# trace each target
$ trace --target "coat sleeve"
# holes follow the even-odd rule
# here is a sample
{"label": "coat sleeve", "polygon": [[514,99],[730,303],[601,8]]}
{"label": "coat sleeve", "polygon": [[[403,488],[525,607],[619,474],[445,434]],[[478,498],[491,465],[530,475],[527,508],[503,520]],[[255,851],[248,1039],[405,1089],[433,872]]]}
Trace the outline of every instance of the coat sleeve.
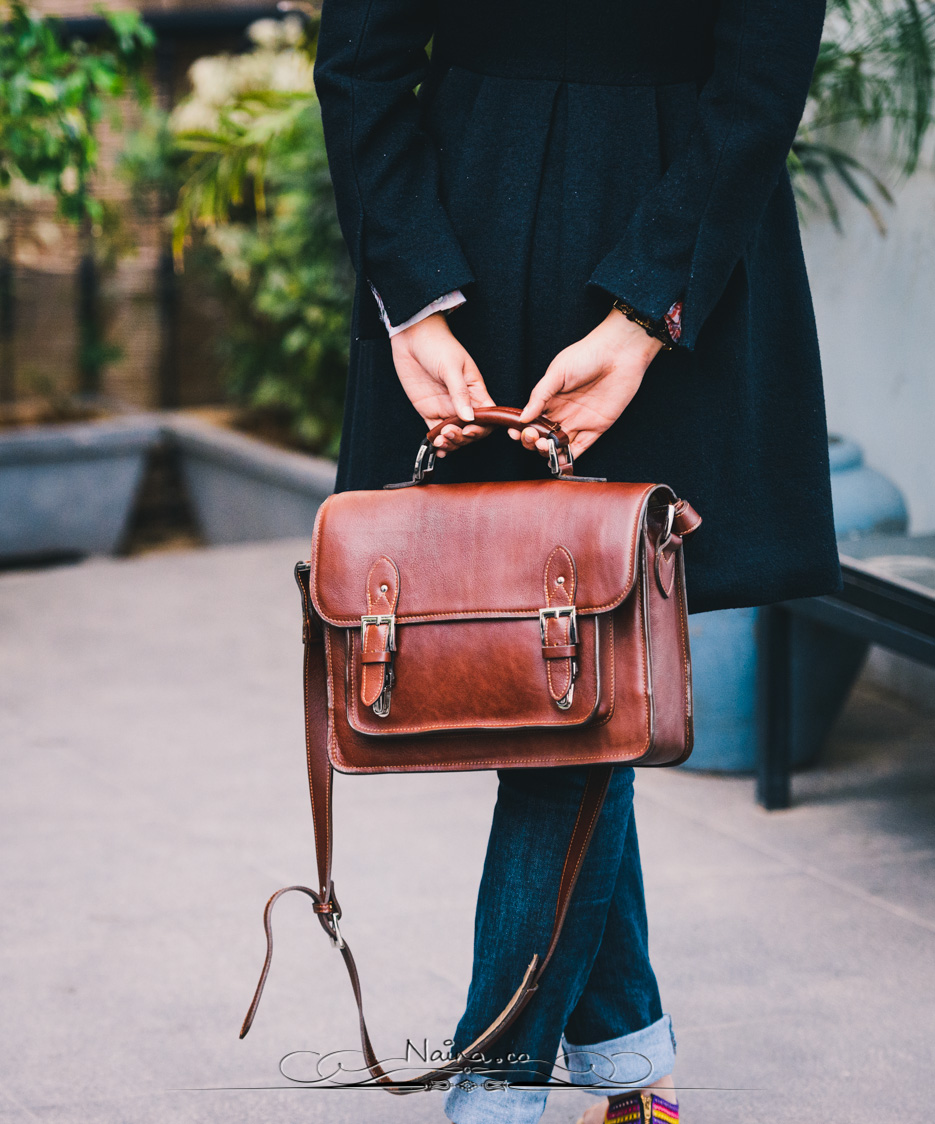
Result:
{"label": "coat sleeve", "polygon": [[402,323],[440,296],[470,283],[474,279],[440,197],[437,152],[421,121],[421,110],[414,89],[427,75],[429,63],[425,48],[434,30],[434,0],[325,0],[321,18],[314,75],[341,227],[359,277],[369,279],[380,294],[391,323]]}
{"label": "coat sleeve", "polygon": [[781,174],[802,116],[818,52],[826,0],[721,0],[715,31],[714,68],[701,90],[690,140],[654,187],[644,196],[616,245],[597,265],[588,281],[654,318],[663,317],[677,299],[683,301],[680,344],[692,348],[705,321],[717,303],[756,229]]}

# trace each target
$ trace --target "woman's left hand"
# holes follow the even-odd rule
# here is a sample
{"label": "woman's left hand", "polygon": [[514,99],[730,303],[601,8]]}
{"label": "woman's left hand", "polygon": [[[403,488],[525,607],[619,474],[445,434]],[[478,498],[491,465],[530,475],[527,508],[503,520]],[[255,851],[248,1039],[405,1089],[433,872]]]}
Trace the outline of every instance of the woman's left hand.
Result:
{"label": "woman's left hand", "polygon": [[[619,417],[637,392],[647,368],[663,345],[642,328],[628,319],[618,309],[612,309],[603,322],[582,339],[564,349],[553,359],[544,375],[536,385],[520,415],[520,422],[528,422],[542,414],[560,425],[569,437],[572,456],[577,457],[593,444]],[[529,448],[548,456],[549,442],[530,427],[522,430],[509,428],[509,435]]]}

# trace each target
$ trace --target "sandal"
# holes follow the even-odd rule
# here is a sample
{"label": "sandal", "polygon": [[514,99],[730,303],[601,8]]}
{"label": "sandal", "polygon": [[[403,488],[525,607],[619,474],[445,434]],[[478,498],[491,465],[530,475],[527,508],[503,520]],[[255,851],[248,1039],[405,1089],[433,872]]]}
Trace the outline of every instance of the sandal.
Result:
{"label": "sandal", "polygon": [[679,1111],[678,1106],[667,1101],[658,1094],[650,1090],[640,1090],[632,1093],[610,1098],[607,1112],[605,1116],[605,1124],[679,1124]]}
{"label": "sandal", "polygon": [[638,1090],[631,1093],[610,1097],[608,1107],[604,1119],[604,1124],[679,1124],[679,1108],[651,1090]]}

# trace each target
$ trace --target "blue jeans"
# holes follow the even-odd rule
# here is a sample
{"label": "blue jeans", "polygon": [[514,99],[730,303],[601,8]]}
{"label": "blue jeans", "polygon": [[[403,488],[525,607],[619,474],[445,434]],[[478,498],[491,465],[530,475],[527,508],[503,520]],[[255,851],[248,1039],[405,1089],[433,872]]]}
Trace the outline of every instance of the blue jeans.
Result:
{"label": "blue jeans", "polygon": [[[634,770],[617,766],[572,898],[561,938],[536,994],[513,1026],[488,1052],[481,1073],[463,1071],[446,1097],[444,1110],[453,1124],[535,1124],[544,1109],[548,1088],[518,1089],[516,1083],[540,1085],[549,1080],[560,1045],[565,1059],[552,1078],[581,1085],[614,1084],[621,1090],[650,1083],[672,1071],[675,1047],[669,1016],[663,1014],[656,979],[649,960],[646,912],[635,820],[632,806]],[[454,1036],[454,1050],[464,1050],[502,1009],[518,986],[534,951],[543,955],[551,932],[561,869],[587,774],[585,767],[502,770],[476,912],[473,973],[465,1010]],[[490,1081],[511,1083],[510,1087],[484,1087]]]}

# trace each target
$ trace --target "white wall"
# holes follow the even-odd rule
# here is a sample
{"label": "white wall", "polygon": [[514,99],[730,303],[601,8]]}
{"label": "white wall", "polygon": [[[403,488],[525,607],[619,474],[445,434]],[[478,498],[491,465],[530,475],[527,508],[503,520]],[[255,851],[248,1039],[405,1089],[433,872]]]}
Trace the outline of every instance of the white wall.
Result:
{"label": "white wall", "polygon": [[[888,234],[881,236],[870,218],[857,203],[841,199],[843,234],[836,232],[828,219],[805,218],[803,237],[820,335],[829,429],[853,438],[863,447],[867,462],[890,477],[905,494],[910,512],[910,530],[916,533],[935,532],[935,173],[923,171],[893,190],[896,206],[883,209]],[[874,648],[866,669],[867,679],[927,709],[935,706],[935,670]]]}
{"label": "white wall", "polygon": [[860,204],[842,200],[843,235],[838,233],[826,218],[806,217],[803,236],[821,340],[829,429],[853,438],[864,448],[867,463],[887,474],[906,495],[913,533],[935,532],[935,174],[925,170],[894,190],[896,206],[883,208],[888,233],[882,237]]}

